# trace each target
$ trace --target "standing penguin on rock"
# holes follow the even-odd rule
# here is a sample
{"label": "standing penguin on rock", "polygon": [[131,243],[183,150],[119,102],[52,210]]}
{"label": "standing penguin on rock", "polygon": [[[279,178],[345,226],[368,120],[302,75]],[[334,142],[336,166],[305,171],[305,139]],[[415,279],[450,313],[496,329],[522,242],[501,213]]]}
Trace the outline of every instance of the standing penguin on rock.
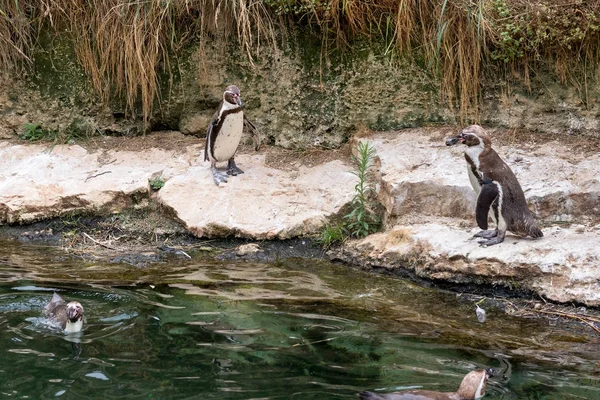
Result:
{"label": "standing penguin on rock", "polygon": [[[516,177],[510,168],[491,147],[491,140],[483,128],[477,125],[471,125],[462,130],[458,136],[446,139],[446,145],[450,146],[460,143],[467,146],[464,152],[471,184],[478,196],[476,208],[476,220],[482,231],[473,236],[485,239],[478,242],[483,246],[489,246],[503,242],[507,230],[519,236],[526,237],[538,238],[543,236],[529,209],[522,189]],[[488,215],[496,224],[496,229],[488,231]]]}
{"label": "standing penguin on rock", "polygon": [[[240,89],[234,85],[230,85],[225,90],[223,94],[223,99],[212,119],[209,125],[206,138],[205,154],[204,161],[211,161],[211,168],[215,184],[219,185],[220,183],[227,182],[227,175],[234,176],[244,173],[241,169],[237,167],[234,158],[237,148],[241,139],[244,125],[246,125],[250,127],[255,138],[255,149],[258,150],[260,143],[256,126],[249,121],[244,115]],[[216,167],[216,162],[228,162],[226,174],[219,171]]]}

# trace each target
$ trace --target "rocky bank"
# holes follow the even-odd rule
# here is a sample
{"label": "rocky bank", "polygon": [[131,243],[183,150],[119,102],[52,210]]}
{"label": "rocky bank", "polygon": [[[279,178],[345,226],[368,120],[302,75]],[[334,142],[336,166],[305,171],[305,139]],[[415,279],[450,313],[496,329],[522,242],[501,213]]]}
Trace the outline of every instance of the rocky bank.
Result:
{"label": "rocky bank", "polygon": [[[363,266],[410,272],[422,278],[458,283],[497,285],[533,292],[553,301],[582,303],[595,306],[600,305],[600,224],[600,177],[600,159],[595,141],[562,137],[540,144],[526,136],[504,131],[491,131],[498,152],[514,170],[522,185],[531,208],[542,225],[545,236],[539,240],[523,239],[508,235],[503,244],[483,249],[470,237],[477,231],[474,216],[475,195],[470,186],[460,148],[446,148],[443,139],[454,131],[450,128],[429,128],[369,134],[355,140],[368,140],[377,150],[379,199],[385,209],[385,230],[361,240],[346,242],[343,247],[330,252],[331,258]],[[236,160],[245,173],[217,188],[212,181],[208,164],[202,158],[203,141],[174,132],[158,132],[125,146],[110,145],[116,138],[106,137],[92,145],[47,145],[0,142],[0,224],[27,224],[37,221],[80,214],[111,215],[128,207],[143,208],[153,201],[160,204],[162,212],[179,222],[194,236],[213,238],[232,236],[256,240],[292,238],[316,233],[352,199],[356,179],[346,157],[306,158],[300,153],[267,147],[256,153],[244,146]],[[151,188],[149,182],[158,179],[165,184],[158,190]]]}

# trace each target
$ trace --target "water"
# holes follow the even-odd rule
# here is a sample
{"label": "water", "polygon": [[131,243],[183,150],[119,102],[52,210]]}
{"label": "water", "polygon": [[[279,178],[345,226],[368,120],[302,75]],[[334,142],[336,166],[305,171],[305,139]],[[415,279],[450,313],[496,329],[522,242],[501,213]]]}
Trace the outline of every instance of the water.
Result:
{"label": "water", "polygon": [[[452,294],[435,292],[395,279],[366,274],[343,267],[308,261],[290,261],[283,264],[211,263],[176,259],[145,268],[80,260],[55,249],[0,242],[0,398],[73,399],[357,399],[357,393],[365,389],[390,391],[416,386],[445,391],[455,391],[463,375],[475,368],[494,367],[502,371],[490,381],[485,399],[600,399],[600,349],[597,338],[557,329],[544,320],[518,318],[487,308],[487,322],[478,323],[474,305]],[[83,335],[69,337],[47,325],[41,311],[54,292],[83,304],[87,319]]]}

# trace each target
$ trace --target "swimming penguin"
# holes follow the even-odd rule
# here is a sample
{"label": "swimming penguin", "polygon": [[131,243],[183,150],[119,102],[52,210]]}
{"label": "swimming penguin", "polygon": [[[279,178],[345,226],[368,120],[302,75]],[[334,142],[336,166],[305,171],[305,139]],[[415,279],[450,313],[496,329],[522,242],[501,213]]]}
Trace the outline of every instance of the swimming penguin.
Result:
{"label": "swimming penguin", "polygon": [[407,390],[398,392],[388,393],[361,392],[359,396],[361,400],[471,400],[478,399],[484,396],[488,378],[491,374],[491,370],[482,369],[473,371],[467,374],[463,379],[459,387],[457,392],[441,392],[426,390]]}
{"label": "swimming penguin", "polygon": [[[544,235],[534,220],[528,206],[522,189],[516,177],[510,168],[491,147],[491,139],[480,125],[472,125],[462,130],[458,136],[446,139],[446,145],[451,146],[461,142],[467,146],[464,152],[471,184],[478,196],[476,208],[476,220],[482,231],[473,236],[486,239],[478,242],[484,246],[489,246],[503,242],[507,230],[523,237],[529,236],[533,238],[538,238]],[[496,224],[496,230],[488,230],[488,215]]]}
{"label": "swimming penguin", "polygon": [[[255,140],[255,149],[258,150],[260,143],[256,126],[249,121],[244,115],[240,89],[234,85],[230,85],[225,90],[223,94],[223,99],[213,117],[209,125],[206,138],[205,154],[204,161],[211,161],[211,168],[215,184],[219,185],[220,183],[227,182],[227,175],[235,176],[244,173],[241,169],[237,167],[234,157],[242,135],[244,125],[251,127]],[[228,161],[226,175],[216,169],[216,162]]]}
{"label": "swimming penguin", "polygon": [[46,317],[60,325],[63,330],[67,333],[76,333],[81,331],[83,327],[83,319],[84,311],[82,306],[78,301],[73,301],[66,304],[64,299],[56,293],[54,293],[50,303],[46,305],[44,312]]}

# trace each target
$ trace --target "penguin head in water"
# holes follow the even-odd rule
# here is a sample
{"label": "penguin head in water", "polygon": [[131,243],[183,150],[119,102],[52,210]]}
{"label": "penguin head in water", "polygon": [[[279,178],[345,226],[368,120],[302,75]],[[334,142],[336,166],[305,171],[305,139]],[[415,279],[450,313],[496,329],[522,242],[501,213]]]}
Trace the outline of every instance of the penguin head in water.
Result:
{"label": "penguin head in water", "polygon": [[426,390],[407,390],[398,392],[388,393],[361,392],[359,396],[361,400],[453,400],[477,400],[484,396],[488,378],[493,375],[493,369],[480,369],[469,373],[464,377],[457,392],[442,392]]}
{"label": "penguin head in water", "polygon": [[79,320],[83,318],[83,315],[84,311],[82,306],[79,302],[75,301],[72,301],[67,304],[66,314],[69,321],[74,323],[79,321]]}
{"label": "penguin head in water", "polygon": [[45,316],[56,323],[58,325],[67,333],[73,333],[82,331],[84,320],[84,310],[82,304],[76,301],[72,301],[66,304],[63,298],[55,292],[50,302],[45,308]]}

